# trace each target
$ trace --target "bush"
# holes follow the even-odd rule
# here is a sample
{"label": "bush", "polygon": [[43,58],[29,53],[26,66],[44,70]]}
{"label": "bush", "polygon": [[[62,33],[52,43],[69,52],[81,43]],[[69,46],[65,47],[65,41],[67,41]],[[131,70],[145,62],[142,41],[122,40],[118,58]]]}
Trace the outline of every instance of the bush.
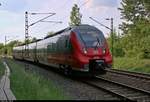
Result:
{"label": "bush", "polygon": [[118,57],[122,57],[126,54],[125,53],[122,47],[121,47],[119,42],[116,42],[114,45],[114,56]]}

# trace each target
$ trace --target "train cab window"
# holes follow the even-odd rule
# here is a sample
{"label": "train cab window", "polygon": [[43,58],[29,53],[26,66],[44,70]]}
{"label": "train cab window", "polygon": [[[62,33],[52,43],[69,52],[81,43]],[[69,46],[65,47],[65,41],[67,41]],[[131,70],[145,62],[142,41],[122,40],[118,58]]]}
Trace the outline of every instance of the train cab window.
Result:
{"label": "train cab window", "polygon": [[87,47],[89,47],[102,46],[105,40],[103,33],[97,29],[92,29],[88,28],[90,29],[78,29],[76,32],[79,34],[77,35],[79,40],[82,44],[83,45]]}

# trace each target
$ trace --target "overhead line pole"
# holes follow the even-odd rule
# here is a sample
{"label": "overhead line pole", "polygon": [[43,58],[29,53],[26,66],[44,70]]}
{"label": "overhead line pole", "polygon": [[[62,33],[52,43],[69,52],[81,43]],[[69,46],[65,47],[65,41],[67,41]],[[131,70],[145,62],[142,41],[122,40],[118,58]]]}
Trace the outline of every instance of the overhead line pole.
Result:
{"label": "overhead line pole", "polygon": [[6,47],[7,37],[7,36],[5,36],[5,45]]}
{"label": "overhead line pole", "polygon": [[[114,49],[113,44],[114,46],[114,40],[113,27],[113,18],[108,18],[105,20],[110,20],[111,22],[111,38],[112,38],[111,42],[112,46],[111,44],[112,48],[112,62],[115,62],[114,61]],[[114,64],[112,63],[112,67],[114,67]]]}
{"label": "overhead line pole", "polygon": [[[29,34],[28,30],[29,32],[29,27],[32,26],[37,23],[41,22],[41,21],[46,19],[50,17],[51,16],[55,15],[57,13],[28,13],[26,10],[25,15],[25,57],[29,57]],[[38,14],[49,14],[49,15],[33,23],[29,25],[28,22],[28,15],[37,15]]]}
{"label": "overhead line pole", "polygon": [[[114,42],[114,38],[113,25],[113,18],[110,18],[111,22],[111,30],[112,42],[112,60],[114,63],[114,48],[113,50],[114,46],[113,48]],[[114,67],[114,64],[112,63],[113,64],[112,67]]]}
{"label": "overhead line pole", "polygon": [[25,12],[25,57],[29,57],[29,48],[28,43],[29,39],[28,28],[29,28],[28,23],[28,12]]}
{"label": "overhead line pole", "polygon": [[[55,23],[61,23],[63,22],[49,21],[43,21],[46,19],[56,14],[57,13],[28,13],[26,10],[25,15],[25,57],[29,57],[29,44],[28,46],[29,42],[29,34],[28,30],[29,32],[29,27],[30,27],[40,22],[44,22]],[[42,14],[47,15],[45,14],[49,15],[31,24],[28,24],[28,15],[40,15],[38,14]]]}
{"label": "overhead line pole", "polygon": [[[7,38],[11,36],[6,36],[5,34],[5,38],[4,47],[4,53],[6,58],[7,51],[6,47],[7,48],[6,46],[8,41],[14,40],[12,39],[14,38],[10,39]],[[16,37],[17,37],[17,36],[16,35]]]}

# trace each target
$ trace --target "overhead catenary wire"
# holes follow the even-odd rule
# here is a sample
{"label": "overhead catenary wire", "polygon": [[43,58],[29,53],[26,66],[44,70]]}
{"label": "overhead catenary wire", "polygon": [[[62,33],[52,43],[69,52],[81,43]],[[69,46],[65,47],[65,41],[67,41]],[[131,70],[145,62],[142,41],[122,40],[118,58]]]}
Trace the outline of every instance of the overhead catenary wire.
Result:
{"label": "overhead catenary wire", "polygon": [[[51,15],[49,15],[33,23],[28,26],[33,26],[33,25],[42,21],[56,14],[57,13],[51,13]],[[31,14],[32,14],[32,13],[31,12]]]}
{"label": "overhead catenary wire", "polygon": [[88,3],[90,0],[88,0],[79,6],[79,9]]}
{"label": "overhead catenary wire", "polygon": [[62,23],[62,21],[40,21],[43,22],[54,23]]}
{"label": "overhead catenary wire", "polygon": [[89,18],[102,26],[110,30],[112,29],[99,22],[91,17],[89,17]]}
{"label": "overhead catenary wire", "polygon": [[[54,23],[52,24],[53,26],[57,24],[62,24],[64,22],[60,21],[49,21],[41,20],[43,21],[39,21],[41,22]],[[58,10],[63,8],[61,7],[65,8],[64,7],[68,2],[70,0],[65,0],[67,1],[63,1],[65,2],[59,7],[55,9],[55,11]],[[44,29],[47,28],[46,26]],[[41,14],[43,14],[42,12]],[[32,14],[33,14],[33,13],[32,12]],[[35,32],[34,31],[34,33],[35,33]]]}

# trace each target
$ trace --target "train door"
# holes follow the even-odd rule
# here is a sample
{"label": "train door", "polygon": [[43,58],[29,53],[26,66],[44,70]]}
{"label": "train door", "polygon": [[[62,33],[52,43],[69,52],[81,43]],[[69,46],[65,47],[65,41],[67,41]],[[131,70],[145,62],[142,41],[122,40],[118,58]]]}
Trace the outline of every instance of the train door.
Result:
{"label": "train door", "polygon": [[66,35],[65,40],[65,50],[66,58],[65,59],[68,64],[71,65],[71,57],[72,59],[71,55],[72,57],[71,53],[72,49],[71,46],[70,39],[69,35]]}

